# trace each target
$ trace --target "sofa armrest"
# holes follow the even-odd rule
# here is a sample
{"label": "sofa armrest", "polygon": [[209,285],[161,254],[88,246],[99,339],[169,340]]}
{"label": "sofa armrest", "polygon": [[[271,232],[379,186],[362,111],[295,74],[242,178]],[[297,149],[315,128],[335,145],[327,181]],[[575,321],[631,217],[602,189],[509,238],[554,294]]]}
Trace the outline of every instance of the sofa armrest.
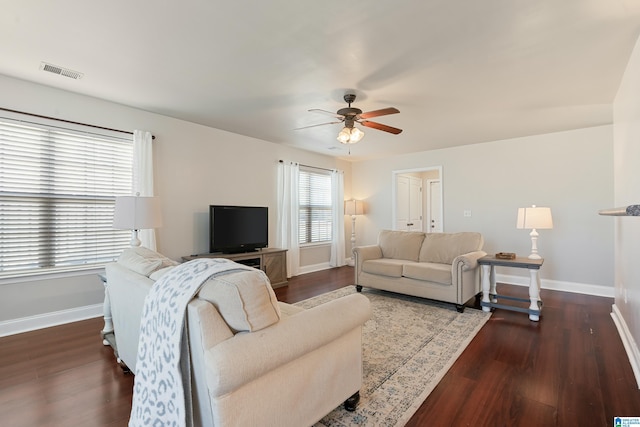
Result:
{"label": "sofa armrest", "polygon": [[361,246],[353,248],[352,252],[357,258],[363,261],[370,259],[377,259],[382,258],[382,249],[377,245],[370,245],[368,246]]}
{"label": "sofa armrest", "polygon": [[478,264],[477,262],[479,258],[481,258],[487,255],[485,251],[476,251],[468,253],[459,256],[454,259],[452,266],[453,271],[455,271],[460,263],[462,264],[462,270],[470,270],[476,268]]}
{"label": "sofa armrest", "polygon": [[240,333],[208,350],[205,355],[207,381],[210,395],[219,396],[229,393],[273,370],[316,350],[363,325],[371,316],[370,300],[360,294],[352,294],[320,305],[283,319],[274,325],[259,331],[250,333]]}
{"label": "sofa armrest", "polygon": [[476,251],[461,255],[455,258],[452,264],[452,284],[458,290],[457,303],[464,304],[470,298],[478,292],[480,287],[479,278],[479,268],[478,259],[486,255],[485,251]]}
{"label": "sofa armrest", "polygon": [[118,263],[110,263],[105,266],[107,281],[107,291],[109,295],[114,332],[118,356],[132,372],[136,373],[136,366],[139,337],[140,323],[146,296],[155,282],[147,277],[134,272]]}
{"label": "sofa armrest", "polygon": [[355,258],[354,261],[355,284],[358,285],[358,278],[362,270],[362,266],[364,261],[372,259],[379,259],[383,257],[382,250],[380,246],[376,245],[369,245],[367,246],[362,246],[356,247],[352,249],[352,253]]}

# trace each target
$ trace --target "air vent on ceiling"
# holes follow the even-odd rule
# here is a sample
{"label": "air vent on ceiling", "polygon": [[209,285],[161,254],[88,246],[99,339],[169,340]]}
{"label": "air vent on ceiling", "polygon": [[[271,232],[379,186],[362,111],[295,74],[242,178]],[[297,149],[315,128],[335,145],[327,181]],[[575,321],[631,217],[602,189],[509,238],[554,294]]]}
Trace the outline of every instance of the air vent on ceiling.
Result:
{"label": "air vent on ceiling", "polygon": [[82,73],[44,62],[41,62],[40,69],[44,71],[56,74],[74,79],[80,79],[83,77],[83,73]]}

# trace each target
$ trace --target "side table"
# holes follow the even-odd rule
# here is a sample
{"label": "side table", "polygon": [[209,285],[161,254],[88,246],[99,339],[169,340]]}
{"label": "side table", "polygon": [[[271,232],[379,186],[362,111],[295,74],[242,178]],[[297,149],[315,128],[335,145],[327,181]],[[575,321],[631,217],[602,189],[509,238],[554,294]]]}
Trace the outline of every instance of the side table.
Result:
{"label": "side table", "polygon": [[103,340],[103,345],[107,346],[108,345],[112,347],[116,352],[116,346],[115,342],[114,329],[112,321],[111,312],[110,299],[109,294],[107,288],[107,279],[105,274],[100,273],[99,276],[104,286],[105,290],[105,296],[103,306],[104,327],[101,333]]}
{"label": "side table", "polygon": [[[539,270],[545,259],[532,259],[520,257],[513,259],[499,259],[492,255],[488,255],[477,260],[478,264],[482,266],[482,283],[483,295],[481,303],[483,311],[488,312],[493,308],[497,308],[514,311],[524,312],[529,314],[529,319],[533,321],[539,321],[543,303],[540,297],[540,285]],[[517,268],[525,268],[529,270],[530,277],[529,290],[529,299],[520,298],[498,294],[496,289],[495,270],[496,266],[512,267]],[[529,308],[525,308],[504,304],[497,303],[499,299],[526,302],[530,302]]]}

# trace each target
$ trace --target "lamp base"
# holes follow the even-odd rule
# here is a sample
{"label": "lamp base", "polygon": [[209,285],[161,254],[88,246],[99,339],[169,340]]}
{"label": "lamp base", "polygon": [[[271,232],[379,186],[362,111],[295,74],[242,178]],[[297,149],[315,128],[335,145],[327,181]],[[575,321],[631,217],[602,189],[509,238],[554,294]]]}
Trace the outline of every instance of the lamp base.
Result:
{"label": "lamp base", "polygon": [[531,254],[527,257],[530,259],[542,259],[542,257],[538,254],[537,243],[538,237],[539,235],[535,228],[530,232],[531,242],[532,243]]}
{"label": "lamp base", "polygon": [[356,215],[351,215],[352,222],[351,243],[351,254],[352,254],[351,258],[347,260],[347,265],[351,266],[355,266],[355,261],[354,257],[353,250],[355,247],[356,242],[355,231],[355,227]]}
{"label": "lamp base", "polygon": [[141,246],[141,241],[138,237],[138,230],[132,230],[132,237],[130,243],[131,247],[136,247]]}

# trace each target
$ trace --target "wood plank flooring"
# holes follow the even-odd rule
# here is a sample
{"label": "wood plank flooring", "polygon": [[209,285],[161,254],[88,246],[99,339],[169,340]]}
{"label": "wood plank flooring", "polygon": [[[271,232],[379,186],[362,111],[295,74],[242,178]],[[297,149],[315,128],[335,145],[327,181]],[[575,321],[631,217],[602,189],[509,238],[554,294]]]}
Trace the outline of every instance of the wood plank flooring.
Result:
{"label": "wood plank flooring", "polygon": [[[543,290],[544,309],[540,323],[530,322],[525,314],[498,309],[406,426],[613,426],[613,416],[640,416],[640,394],[622,344],[610,315],[612,299],[561,292]],[[0,338],[0,425],[16,427],[53,426],[126,426],[131,404],[133,376],[124,374],[116,363],[111,349],[102,345],[99,332],[103,324],[99,318],[22,334]],[[352,267],[343,267],[299,276],[292,279],[288,286],[276,290],[279,300],[295,302],[354,283]],[[501,293],[527,298],[527,288],[499,284]]]}

